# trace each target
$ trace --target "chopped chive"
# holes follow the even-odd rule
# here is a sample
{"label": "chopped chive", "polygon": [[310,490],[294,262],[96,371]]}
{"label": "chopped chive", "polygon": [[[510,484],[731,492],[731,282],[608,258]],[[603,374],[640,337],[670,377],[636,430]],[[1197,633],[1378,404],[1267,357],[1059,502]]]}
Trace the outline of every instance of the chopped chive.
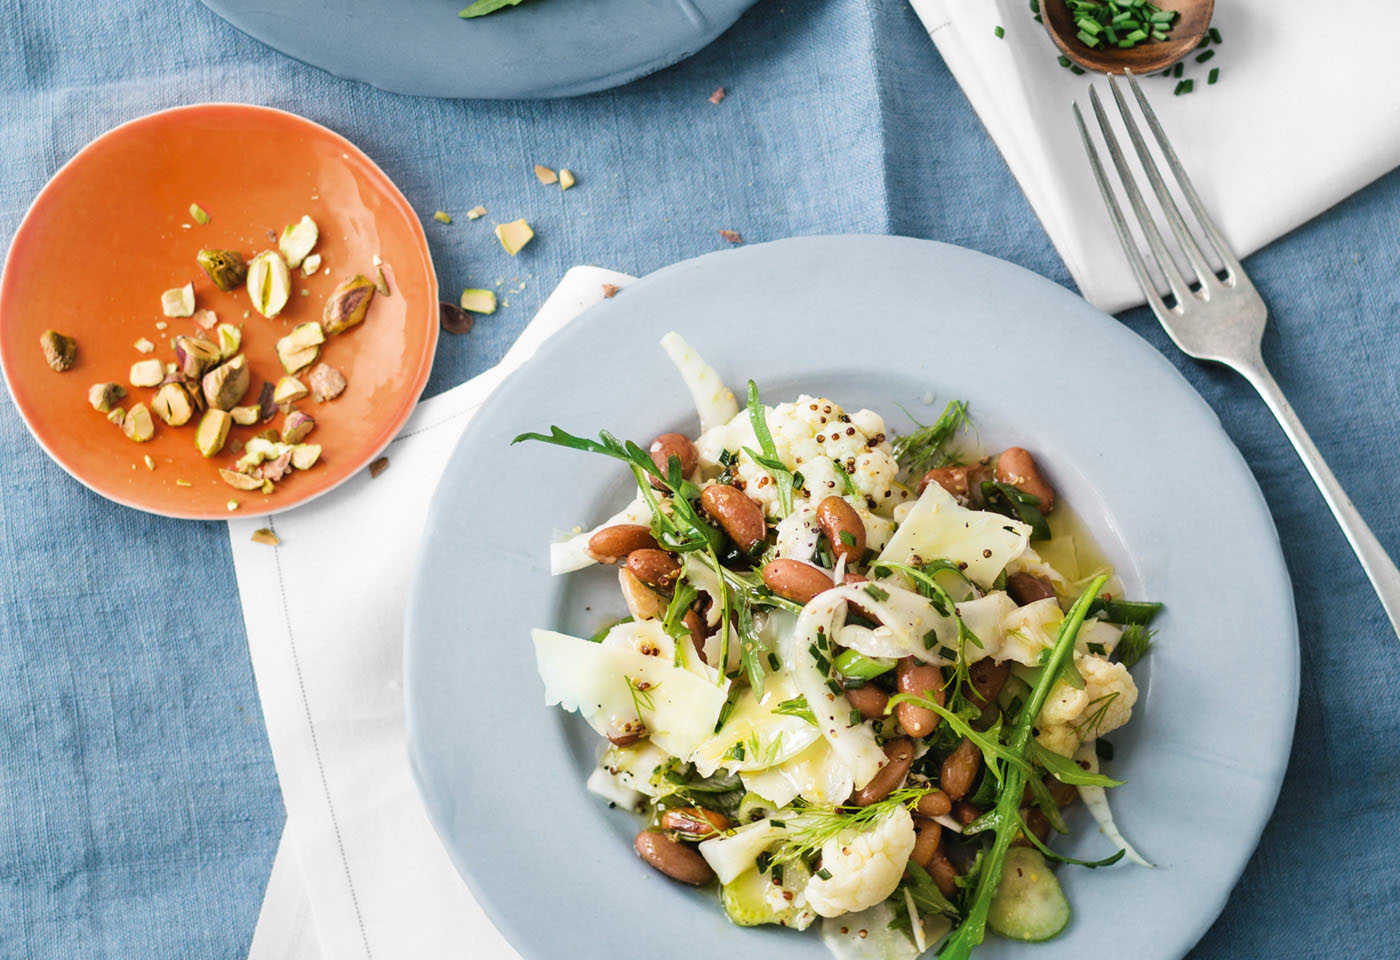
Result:
{"label": "chopped chive", "polygon": [[1005,34],[1004,28],[999,25],[994,28],[994,35],[998,38],[1004,38]]}
{"label": "chopped chive", "polygon": [[1061,67],[1066,68],[1070,68],[1071,62],[1067,56],[1061,55],[1058,58],[1058,62]]}
{"label": "chopped chive", "polygon": [[1198,63],[1203,63],[1211,59],[1215,54],[1215,50],[1207,50],[1195,56],[1195,61]]}
{"label": "chopped chive", "polygon": [[1038,14],[1040,13],[1040,4],[1039,0],[1029,0],[1029,7],[1032,12]]}
{"label": "chopped chive", "polygon": [[1132,44],[1135,44],[1143,40],[1147,39],[1148,35],[1145,31],[1138,29],[1128,34],[1124,39],[1126,41]]}
{"label": "chopped chive", "polygon": [[1184,70],[1184,66],[1180,61],[1173,67],[1173,77],[1180,79],[1182,77]]}
{"label": "chopped chive", "polygon": [[1217,28],[1212,27],[1209,31],[1209,35],[1213,43],[1218,44],[1222,43],[1222,38],[1220,33]]}
{"label": "chopped chive", "polygon": [[1209,86],[1215,84],[1219,76],[1219,67],[1210,69],[1207,82]]}
{"label": "chopped chive", "polygon": [[1084,69],[1076,65],[1072,65],[1070,68],[1071,73],[1077,75],[1082,75],[1085,73]]}
{"label": "chopped chive", "polygon": [[1104,28],[1096,21],[1090,18],[1085,17],[1077,20],[1076,25],[1082,31],[1087,31],[1094,35],[1098,35]]}
{"label": "chopped chive", "polygon": [[1190,93],[1193,88],[1193,79],[1186,79],[1179,81],[1174,90],[1174,95],[1178,96]]}
{"label": "chopped chive", "polygon": [[1077,37],[1087,46],[1092,48],[1100,46],[1100,41],[1092,35],[1082,30],[1077,33]]}

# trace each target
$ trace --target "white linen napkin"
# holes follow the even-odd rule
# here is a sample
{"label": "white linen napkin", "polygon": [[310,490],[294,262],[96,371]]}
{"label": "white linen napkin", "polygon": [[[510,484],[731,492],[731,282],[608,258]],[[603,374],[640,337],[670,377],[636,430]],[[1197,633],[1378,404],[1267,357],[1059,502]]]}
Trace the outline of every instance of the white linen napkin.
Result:
{"label": "white linen napkin", "polygon": [[[462,429],[504,377],[528,359],[546,338],[603,297],[602,284],[624,285],[634,278],[595,267],[571,269],[499,365],[452,390],[421,403],[386,451],[389,467],[375,479],[366,471],[325,496],[284,515],[231,518],[228,527],[252,661],[288,818],[249,955],[251,960],[427,959],[470,956],[484,960],[514,960],[516,954],[483,913],[451,864],[427,818],[410,773],[405,747],[401,664],[405,600],[430,499]],[[272,528],[282,542],[274,547],[250,541],[259,527]]]}
{"label": "white linen napkin", "polygon": [[[1220,0],[1214,17],[1223,41],[1207,64],[1186,59],[1186,76],[1195,79],[1193,92],[1174,97],[1174,79],[1143,77],[1144,88],[1202,199],[1238,255],[1245,256],[1294,228],[1400,164],[1400,81],[1395,73],[1391,38],[1400,30],[1400,4],[1363,0],[1332,0],[1321,7],[1298,0]],[[1058,54],[1043,26],[1033,21],[1026,0],[910,0],[913,7],[991,135],[1086,299],[1111,312],[1144,302],[1117,241],[1089,169],[1069,107],[1077,97],[1093,129],[1085,86],[1098,79],[1102,98],[1107,86],[1094,74],[1076,76],[1056,63]],[[1218,83],[1207,85],[1209,69],[1219,67]],[[1125,151],[1132,150],[1119,128]]]}

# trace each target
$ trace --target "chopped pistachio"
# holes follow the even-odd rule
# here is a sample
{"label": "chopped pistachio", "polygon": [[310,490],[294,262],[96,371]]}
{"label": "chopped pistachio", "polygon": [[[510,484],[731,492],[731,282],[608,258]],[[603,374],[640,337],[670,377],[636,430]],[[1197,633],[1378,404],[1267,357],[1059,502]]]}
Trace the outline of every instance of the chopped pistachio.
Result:
{"label": "chopped pistachio", "polygon": [[741,234],[737,231],[726,229],[719,229],[720,236],[728,242],[737,245],[743,242]]}
{"label": "chopped pistachio", "polygon": [[543,184],[553,184],[558,182],[559,178],[555,171],[548,167],[537,164],[534,167],[534,172],[538,180]]}
{"label": "chopped pistachio", "polygon": [[146,354],[153,352],[155,348],[153,343],[149,339],[142,337],[136,341],[133,345],[136,350],[141,353]]}
{"label": "chopped pistachio", "polygon": [[318,253],[312,253],[305,258],[302,263],[302,269],[303,277],[308,278],[315,274],[320,267],[322,262],[322,256]]}
{"label": "chopped pistachio", "polygon": [[452,216],[445,211],[439,210],[433,214],[434,219],[443,224],[452,224]]}
{"label": "chopped pistachio", "polygon": [[276,404],[281,404],[294,402],[307,396],[310,392],[305,385],[294,376],[285,376],[280,378],[274,390],[273,399]]}
{"label": "chopped pistachio", "polygon": [[251,539],[254,543],[276,546],[281,542],[272,530],[265,528],[261,528],[253,532]]}
{"label": "chopped pistachio", "polygon": [[294,269],[301,265],[304,259],[311,251],[317,242],[319,235],[317,224],[308,216],[304,215],[298,222],[285,227],[279,239],[279,249],[288,267]]}
{"label": "chopped pistachio", "polygon": [[293,448],[291,455],[291,465],[298,470],[308,470],[317,462],[322,451],[322,447],[317,444],[298,443]]}
{"label": "chopped pistachio", "polygon": [[118,384],[110,382],[93,384],[89,389],[88,399],[91,406],[99,412],[108,413],[127,395],[125,389]]}
{"label": "chopped pistachio", "polygon": [[327,300],[323,312],[324,331],[331,334],[338,334],[363,321],[376,289],[375,284],[365,276],[357,274],[338,285]]}
{"label": "chopped pistachio", "polygon": [[71,368],[76,361],[77,349],[76,341],[72,338],[50,329],[45,331],[40,338],[41,347],[47,363],[55,372],[63,372]]}
{"label": "chopped pistachio", "polygon": [[336,368],[322,362],[312,369],[308,376],[308,383],[314,399],[319,402],[324,402],[332,400],[339,396],[344,390],[347,384],[345,376]]}
{"label": "chopped pistachio", "polygon": [[151,401],[151,410],[170,426],[182,426],[190,420],[195,412],[195,404],[188,389],[183,382],[173,381],[162,385]]}
{"label": "chopped pistachio", "polygon": [[226,502],[226,507],[229,512],[233,512],[239,509],[240,503],[237,499],[231,499]]}
{"label": "chopped pistachio", "polygon": [[247,426],[255,424],[259,417],[259,408],[256,406],[235,406],[229,412],[234,423],[241,426]]}
{"label": "chopped pistachio", "polygon": [[486,207],[478,205],[467,212],[466,216],[471,220],[479,219],[487,213]]}
{"label": "chopped pistachio", "polygon": [[275,318],[285,306],[290,293],[291,278],[287,263],[277,251],[268,250],[258,253],[247,266],[247,290],[254,309],[267,318]]}
{"label": "chopped pistachio", "polygon": [[386,297],[392,295],[382,264],[377,267],[376,291],[381,295]]}
{"label": "chopped pistachio", "polygon": [[722,86],[715,89],[707,99],[711,104],[719,104],[726,96],[726,89]]}
{"label": "chopped pistachio", "polygon": [[200,327],[205,330],[212,330],[218,322],[217,316],[214,311],[206,308],[197,310],[193,316],[194,322]]}
{"label": "chopped pistachio", "polygon": [[155,322],[156,329],[162,331],[166,330],[168,327],[168,323],[163,320]]}
{"label": "chopped pistachio", "polygon": [[190,282],[181,287],[169,289],[162,293],[162,310],[165,316],[172,317],[191,317],[194,311],[195,303],[193,287]]}
{"label": "chopped pistachio", "polygon": [[268,381],[264,381],[260,390],[258,402],[260,420],[264,422],[270,421],[277,414],[277,405],[273,400],[274,384]]}
{"label": "chopped pistachio", "polygon": [[191,203],[189,207],[189,212],[192,219],[201,225],[206,224],[210,221],[209,215],[201,206],[196,203]]}
{"label": "chopped pistachio", "polygon": [[224,358],[220,347],[202,337],[182,336],[174,338],[174,349],[179,369],[183,375],[195,381]]}
{"label": "chopped pistachio", "polygon": [[[165,376],[170,376],[176,374],[179,370],[178,365],[172,362],[167,362],[164,366],[164,370]],[[172,342],[172,348],[173,346],[173,340]]]}
{"label": "chopped pistachio", "polygon": [[143,461],[146,467],[150,471],[155,471],[155,463],[152,457],[148,454],[143,456]]}
{"label": "chopped pistachio", "polygon": [[274,492],[275,486],[271,480],[263,479],[260,485],[260,490],[264,495],[268,495]]}
{"label": "chopped pistachio", "polygon": [[618,285],[605,283],[602,286],[603,297],[609,299],[615,297],[621,288]]}
{"label": "chopped pistachio", "polygon": [[493,291],[482,289],[469,288],[463,290],[459,302],[462,309],[481,314],[493,314],[497,308],[497,297]]}
{"label": "chopped pistachio", "polygon": [[158,359],[153,358],[147,360],[139,361],[131,366],[129,373],[129,382],[136,387],[155,387],[164,379],[165,373],[164,364]]}
{"label": "chopped pistachio", "polygon": [[567,190],[576,184],[576,179],[573,173],[565,167],[559,171],[559,181],[561,186],[561,190]]}
{"label": "chopped pistachio", "polygon": [[186,487],[192,487],[193,485],[190,481],[182,479],[177,478],[176,483],[177,486]]}
{"label": "chopped pistachio", "polygon": [[239,354],[214,368],[205,374],[202,381],[204,396],[210,408],[227,411],[237,405],[246,393],[251,383],[251,374],[243,354]]}
{"label": "chopped pistachio", "polygon": [[300,444],[316,426],[313,416],[294,410],[287,414],[281,433],[281,441],[290,444]]}
{"label": "chopped pistachio", "polygon": [[238,352],[241,346],[242,329],[229,323],[220,323],[217,328],[216,335],[221,359],[229,359]]}
{"label": "chopped pistachio", "polygon": [[116,407],[107,413],[107,420],[117,426],[122,426],[125,418],[125,410],[120,407]]}
{"label": "chopped pistachio", "polygon": [[389,458],[386,456],[381,456],[370,463],[369,467],[369,471],[371,478],[375,478],[384,472],[389,467]]}
{"label": "chopped pistachio", "polygon": [[123,433],[130,439],[136,442],[147,442],[154,436],[154,425],[149,412],[145,405],[141,403],[136,403],[128,411],[122,424]]}
{"label": "chopped pistachio", "polygon": [[515,256],[533,238],[534,232],[524,218],[507,223],[499,224],[495,227],[495,232],[502,246],[510,255]]}
{"label": "chopped pistachio", "polygon": [[227,440],[231,423],[231,417],[225,410],[211,409],[204,414],[197,428],[195,441],[197,449],[206,458],[214,456],[222,450]]}
{"label": "chopped pistachio", "polygon": [[261,479],[249,475],[224,468],[219,468],[219,476],[229,485],[241,490],[249,491],[258,489],[262,484]]}

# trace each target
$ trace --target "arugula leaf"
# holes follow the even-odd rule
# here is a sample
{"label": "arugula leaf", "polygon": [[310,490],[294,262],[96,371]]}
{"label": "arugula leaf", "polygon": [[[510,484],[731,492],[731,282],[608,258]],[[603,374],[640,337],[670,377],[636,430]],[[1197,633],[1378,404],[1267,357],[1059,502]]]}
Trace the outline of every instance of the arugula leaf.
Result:
{"label": "arugula leaf", "polygon": [[906,410],[906,414],[918,425],[918,429],[906,435],[895,438],[892,444],[894,456],[900,467],[910,475],[921,474],[931,467],[947,465],[954,459],[943,449],[961,427],[968,422],[966,401],[951,401],[933,424],[925,425],[920,423]]}
{"label": "arugula leaf", "polygon": [[684,622],[684,617],[698,596],[698,590],[686,581],[678,581],[663,618],[663,630],[672,637],[675,647],[674,663],[678,666],[683,665],[686,646],[693,644],[688,626]]}
{"label": "arugula leaf", "polygon": [[1007,764],[1004,786],[995,808],[990,813],[989,827],[995,832],[993,843],[985,853],[964,921],[945,942],[938,955],[939,960],[969,960],[972,949],[983,941],[992,899],[1000,883],[1006,852],[1022,827],[1018,811],[1027,779],[1025,755],[1032,735],[1032,729],[1064,659],[1073,655],[1074,642],[1090,603],[1107,579],[1105,574],[1094,579],[1073,605],[1062,623],[1049,659],[1009,737],[1005,748],[1021,762]]}
{"label": "arugula leaf", "polygon": [[465,19],[481,17],[505,8],[518,5],[524,0],[478,0],[460,11],[458,16]]}
{"label": "arugula leaf", "polygon": [[1019,810],[1013,810],[1012,813],[1018,826],[1025,837],[1049,860],[1062,863],[1081,866],[1092,869],[1116,863],[1125,856],[1126,850],[1121,848],[1108,857],[1095,861],[1088,861],[1065,856],[1054,851],[1044,844],[1024,822],[1020,816]]}
{"label": "arugula leaf", "polygon": [[960,915],[958,910],[942,893],[927,871],[917,863],[911,860],[906,865],[906,878],[904,885],[910,892],[917,908],[924,914],[940,913],[956,920]]}
{"label": "arugula leaf", "polygon": [[1102,774],[1086,771],[1071,759],[1046,748],[1034,741],[1030,741],[1030,754],[1032,759],[1063,783],[1071,785],[1085,785],[1109,788],[1120,786],[1124,781],[1115,780]]}
{"label": "arugula leaf", "polygon": [[772,474],[776,483],[781,513],[784,518],[792,512],[793,506],[794,475],[781,461],[767,424],[765,411],[760,402],[756,383],[752,379],[748,383],[748,410],[752,427],[763,453],[757,453],[751,449],[745,448],[749,456]]}
{"label": "arugula leaf", "polygon": [[1117,658],[1125,667],[1132,668],[1150,649],[1156,631],[1140,623],[1131,623],[1125,627],[1114,652]]}
{"label": "arugula leaf", "polygon": [[1095,598],[1089,609],[1088,616],[1093,617],[1103,614],[1102,618],[1114,624],[1150,624],[1163,608],[1163,604],[1159,602],[1128,601],[1100,598]]}

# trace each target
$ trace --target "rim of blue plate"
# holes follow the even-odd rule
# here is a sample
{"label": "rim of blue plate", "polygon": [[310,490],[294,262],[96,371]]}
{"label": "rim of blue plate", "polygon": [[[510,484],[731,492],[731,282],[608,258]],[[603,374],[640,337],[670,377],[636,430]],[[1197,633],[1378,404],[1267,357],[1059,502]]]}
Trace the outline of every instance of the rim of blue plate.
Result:
{"label": "rim of blue plate", "polygon": [[346,79],[368,83],[394,93],[448,98],[525,99],[575,96],[617,87],[684,60],[709,44],[738,19],[756,0],[593,0],[585,17],[579,15],[576,0],[531,0],[486,16],[463,21],[456,14],[469,0],[438,0],[408,4],[368,3],[364,0],[202,0],[209,8],[239,30],[293,58]]}
{"label": "rim of blue plate", "polygon": [[[1066,289],[1012,264],[947,244],[896,237],[848,236],[792,239],[712,254],[658,271],[572,321],[501,385],[466,428],[434,497],[408,603],[404,663],[408,753],[426,808],[453,862],[493,921],[524,957],[612,955],[606,937],[622,930],[681,959],[734,949],[784,960],[824,956],[819,941],[774,928],[735,928],[711,898],[657,878],[630,850],[637,822],[584,792],[597,740],[579,719],[544,706],[527,630],[540,626],[582,633],[617,587],[602,570],[549,578],[544,547],[556,529],[599,521],[628,496],[608,461],[540,445],[508,446],[514,434],[555,423],[580,434],[607,428],[634,439],[695,425],[687,395],[654,342],[674,327],[734,385],[753,375],[772,403],[806,389],[893,414],[897,402],[919,412],[917,390],[967,398],[984,445],[1029,445],[1115,566],[1130,593],[1167,602],[1154,650],[1134,672],[1142,692],[1131,724],[1114,734],[1115,813],[1125,834],[1158,867],[1059,871],[1077,917],[1057,940],[1031,946],[989,939],[978,958],[1058,960],[1105,952],[1148,960],[1183,957],[1218,916],[1270,817],[1287,764],[1298,697],[1299,653],[1291,584],[1263,493],[1212,411],[1168,361],[1140,338]],[[1074,857],[1103,856],[1112,849],[1080,811],[1060,849]],[[480,508],[492,496],[526,505],[518,510]],[[508,716],[508,737],[493,725]]]}

